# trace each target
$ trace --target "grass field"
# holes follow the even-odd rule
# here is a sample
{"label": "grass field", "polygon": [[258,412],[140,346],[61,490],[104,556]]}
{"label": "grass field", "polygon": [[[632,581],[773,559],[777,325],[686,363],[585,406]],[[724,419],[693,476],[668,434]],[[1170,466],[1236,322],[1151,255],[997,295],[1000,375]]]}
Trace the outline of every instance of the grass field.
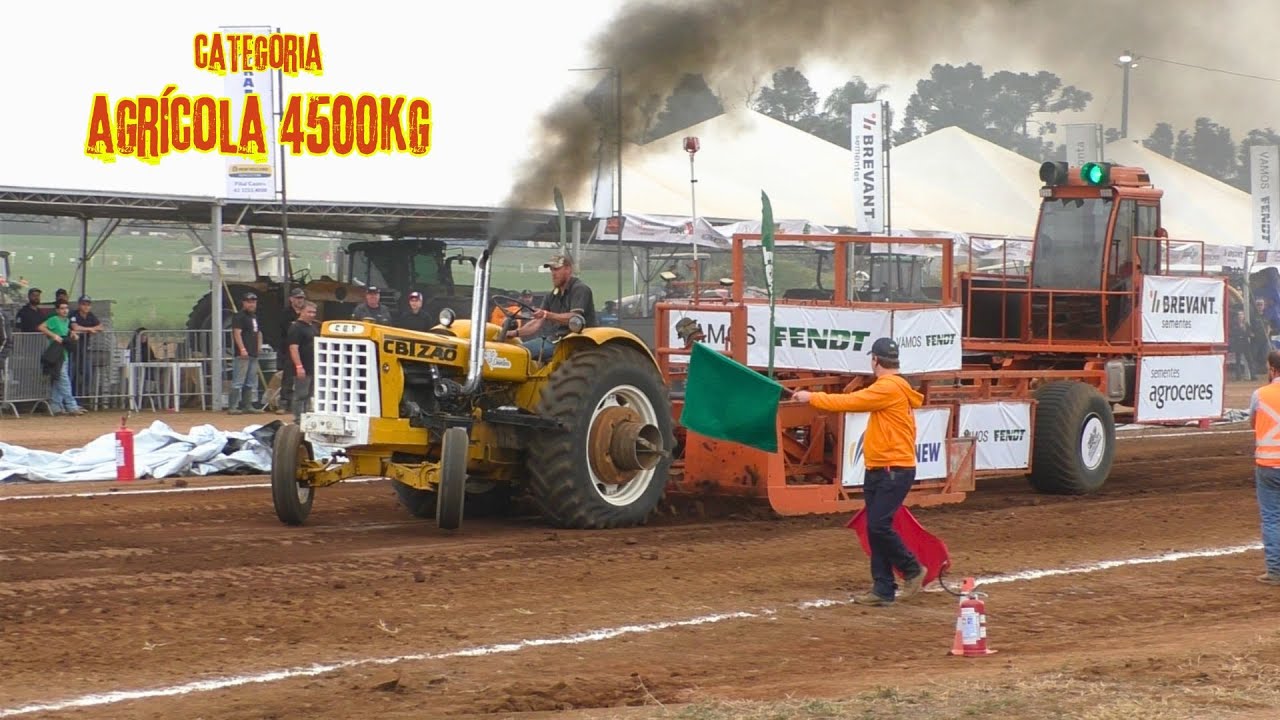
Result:
{"label": "grass field", "polygon": [[[92,260],[87,273],[87,293],[97,300],[112,300],[112,327],[122,330],[144,327],[156,329],[182,329],[193,305],[208,292],[208,279],[192,275],[189,251],[199,246],[191,236],[174,234],[162,237],[132,235],[122,229],[112,236]],[[43,290],[43,301],[51,302],[57,287],[73,291],[79,238],[68,236],[0,234],[0,249],[11,251],[11,279],[16,282],[20,277]],[[553,251],[538,248],[502,247],[495,256],[491,286],[515,290],[527,288],[540,292],[550,287],[550,275],[538,269]],[[616,256],[612,250],[585,251],[579,275],[593,288],[598,309],[617,294]],[[330,271],[326,256],[332,247],[329,239],[290,236],[295,269],[307,268],[315,278]],[[228,236],[224,241],[225,252],[247,251],[248,243],[245,236]],[[633,293],[629,259],[625,268],[624,295]],[[90,244],[95,236],[91,227]],[[466,247],[468,255],[476,251]]]}

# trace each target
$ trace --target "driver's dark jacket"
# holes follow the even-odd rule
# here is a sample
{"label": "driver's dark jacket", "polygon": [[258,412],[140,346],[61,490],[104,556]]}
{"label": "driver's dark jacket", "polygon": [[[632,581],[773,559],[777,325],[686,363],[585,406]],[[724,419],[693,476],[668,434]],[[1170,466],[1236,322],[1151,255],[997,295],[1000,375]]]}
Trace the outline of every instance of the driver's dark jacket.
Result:
{"label": "driver's dark jacket", "polygon": [[[542,309],[555,313],[567,313],[573,310],[580,310],[585,321],[585,327],[593,327],[598,325],[591,289],[576,276],[571,276],[564,288],[555,288],[543,298]],[[545,321],[539,334],[543,336],[558,336],[568,332],[567,325]]]}
{"label": "driver's dark jacket", "polygon": [[366,303],[362,303],[353,310],[352,320],[368,320],[380,325],[392,325],[391,317],[386,305],[381,304],[376,308],[372,308]]}

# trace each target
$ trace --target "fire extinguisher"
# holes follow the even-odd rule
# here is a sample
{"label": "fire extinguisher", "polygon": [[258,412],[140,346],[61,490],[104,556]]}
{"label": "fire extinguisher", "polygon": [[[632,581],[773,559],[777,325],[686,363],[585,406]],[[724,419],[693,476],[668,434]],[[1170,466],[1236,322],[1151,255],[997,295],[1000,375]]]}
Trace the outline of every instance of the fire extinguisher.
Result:
{"label": "fire extinguisher", "polygon": [[126,427],[127,416],[123,416],[120,427],[115,434],[116,465],[117,481],[131,481],[135,480],[133,432]]}
{"label": "fire extinguisher", "polygon": [[973,578],[966,578],[963,588],[959,594],[960,600],[958,605],[955,629],[955,636],[950,654],[955,656],[976,657],[990,655],[996,652],[988,647],[986,615],[984,598],[986,594],[974,590],[975,583]]}

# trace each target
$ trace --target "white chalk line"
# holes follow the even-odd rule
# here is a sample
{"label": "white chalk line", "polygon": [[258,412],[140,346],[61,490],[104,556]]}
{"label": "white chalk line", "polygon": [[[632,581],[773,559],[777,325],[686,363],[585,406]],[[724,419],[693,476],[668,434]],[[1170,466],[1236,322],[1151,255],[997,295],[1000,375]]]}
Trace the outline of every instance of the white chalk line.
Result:
{"label": "white chalk line", "polygon": [[[599,629],[561,636],[520,640],[513,642],[478,646],[440,653],[425,652],[387,657],[358,659],[287,668],[259,673],[207,679],[152,689],[115,691],[85,695],[65,700],[38,703],[0,709],[0,718],[39,712],[49,712],[119,703],[124,701],[176,696],[317,675],[364,666],[380,666],[406,662],[437,660],[511,653],[530,648],[591,643],[634,634],[644,634],[675,628],[709,625],[735,619],[750,619],[776,616],[778,609],[766,608],[753,611],[739,611],[711,614],[685,619]],[[976,586],[1034,580],[1055,576],[1092,573],[1118,567],[1173,562],[1186,559],[1216,557],[1238,554],[1261,548],[1261,542],[1227,547],[1165,553],[1160,555],[1107,561],[1055,569],[1022,571],[975,579]],[[798,609],[823,608],[850,604],[852,599],[814,599],[783,606]]]}
{"label": "white chalk line", "polygon": [[[125,496],[217,491],[270,488],[270,483],[247,483],[243,484],[137,490],[117,490],[71,493],[57,493],[34,495],[0,496],[0,501],[38,500],[70,498],[119,497]],[[378,477],[356,478],[344,480],[343,484],[376,482],[385,479]]]}

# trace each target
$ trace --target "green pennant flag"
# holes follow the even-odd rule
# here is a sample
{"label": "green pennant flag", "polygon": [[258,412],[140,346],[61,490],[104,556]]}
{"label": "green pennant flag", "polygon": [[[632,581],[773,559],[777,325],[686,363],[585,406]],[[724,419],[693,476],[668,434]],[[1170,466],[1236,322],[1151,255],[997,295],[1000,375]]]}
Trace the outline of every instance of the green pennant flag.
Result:
{"label": "green pennant flag", "polygon": [[775,318],[774,266],[774,224],[771,203],[767,195],[762,190],[762,249],[767,291],[770,305],[769,326],[768,375],[770,379],[774,377],[774,354]]}
{"label": "green pennant flag", "polygon": [[741,444],[766,452],[777,452],[777,414],[783,388],[780,384],[741,364],[702,343],[695,343],[692,348],[686,383],[684,408],[679,423],[690,431],[709,437]]}

